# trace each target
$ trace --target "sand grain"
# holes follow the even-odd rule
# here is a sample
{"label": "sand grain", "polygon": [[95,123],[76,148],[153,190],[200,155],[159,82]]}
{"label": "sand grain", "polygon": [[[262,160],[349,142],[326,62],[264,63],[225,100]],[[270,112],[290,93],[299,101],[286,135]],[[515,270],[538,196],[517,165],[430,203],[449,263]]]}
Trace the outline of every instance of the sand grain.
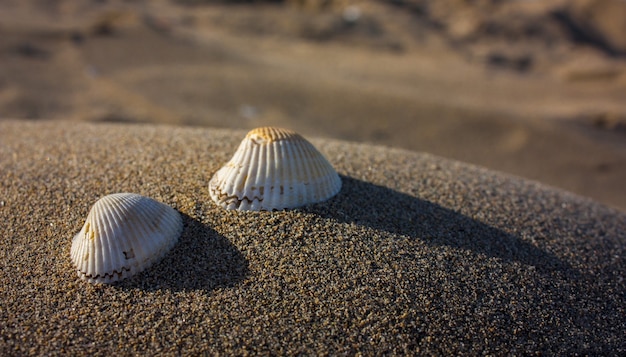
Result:
{"label": "sand grain", "polygon": [[[240,212],[220,210],[210,199],[207,186],[212,174],[230,158],[246,131],[110,124],[0,121],[0,251],[2,258],[0,281],[0,354],[98,355],[223,353],[324,354],[384,353],[481,354],[618,354],[626,352],[625,326],[626,215],[586,199],[533,182],[421,153],[328,140],[311,140],[337,168],[345,184],[339,195],[327,202],[287,212]],[[183,214],[185,227],[179,243],[163,261],[137,276],[118,285],[93,286],[78,279],[69,260],[70,240],[83,223],[91,205],[102,195],[123,191],[140,193],[171,205]]]}

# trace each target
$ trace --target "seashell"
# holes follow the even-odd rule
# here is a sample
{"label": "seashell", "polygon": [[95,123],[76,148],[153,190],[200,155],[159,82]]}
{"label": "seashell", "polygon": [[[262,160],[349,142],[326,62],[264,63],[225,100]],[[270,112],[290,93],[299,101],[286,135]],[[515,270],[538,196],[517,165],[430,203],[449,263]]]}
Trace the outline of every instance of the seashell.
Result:
{"label": "seashell", "polygon": [[71,258],[76,267],[79,277],[93,283],[110,283],[127,278],[146,269],[167,253],[177,242],[183,228],[182,218],[176,210],[160,202],[137,194],[127,193],[116,193],[101,198],[93,206],[82,229],[73,239],[70,252]]}
{"label": "seashell", "polygon": [[212,198],[217,204],[227,209],[250,210],[277,210],[297,207],[326,200],[337,194],[341,188],[341,179],[332,166],[314,146],[300,135],[290,130],[268,127],[253,129],[246,136],[230,161],[213,176],[209,184],[209,191]]}

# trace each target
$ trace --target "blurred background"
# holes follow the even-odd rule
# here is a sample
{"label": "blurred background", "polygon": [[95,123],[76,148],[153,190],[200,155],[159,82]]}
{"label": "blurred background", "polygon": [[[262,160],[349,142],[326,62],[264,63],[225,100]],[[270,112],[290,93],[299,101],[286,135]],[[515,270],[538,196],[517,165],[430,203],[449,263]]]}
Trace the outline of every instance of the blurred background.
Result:
{"label": "blurred background", "polygon": [[378,144],[425,152],[482,166],[551,184],[626,211],[626,0],[284,0],[280,1],[140,0],[0,0],[0,119],[51,120],[164,124],[245,129],[268,125],[291,128],[309,137],[325,137]]}

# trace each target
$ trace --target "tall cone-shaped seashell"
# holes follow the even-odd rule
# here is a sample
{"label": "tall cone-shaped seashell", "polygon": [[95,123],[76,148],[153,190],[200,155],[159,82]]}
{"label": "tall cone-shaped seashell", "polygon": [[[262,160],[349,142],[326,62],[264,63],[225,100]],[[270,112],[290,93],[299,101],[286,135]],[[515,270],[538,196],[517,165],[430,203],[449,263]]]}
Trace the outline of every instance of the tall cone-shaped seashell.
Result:
{"label": "tall cone-shaped seashell", "polygon": [[297,207],[326,200],[337,194],[341,188],[341,179],[332,166],[314,146],[300,135],[290,130],[268,127],[253,129],[246,136],[230,161],[213,176],[209,184],[210,195],[215,202],[228,209],[249,210],[277,210]]}
{"label": "tall cone-shaped seashell", "polygon": [[175,245],[182,231],[183,226],[180,214],[172,208],[162,203],[140,195],[129,193],[119,193],[106,196],[97,201],[92,208],[81,231],[73,239],[70,252],[72,260],[76,267],[79,277],[93,283],[109,283],[127,278],[147,268],[158,260]]}

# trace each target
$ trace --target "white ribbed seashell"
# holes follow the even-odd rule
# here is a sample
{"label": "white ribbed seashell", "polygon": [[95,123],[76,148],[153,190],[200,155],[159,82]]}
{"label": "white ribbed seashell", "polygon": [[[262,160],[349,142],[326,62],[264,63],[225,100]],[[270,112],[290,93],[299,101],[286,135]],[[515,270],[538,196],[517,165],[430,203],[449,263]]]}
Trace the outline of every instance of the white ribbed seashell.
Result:
{"label": "white ribbed seashell", "polygon": [[277,210],[297,207],[326,200],[337,194],[341,188],[341,179],[332,166],[313,145],[297,133],[285,129],[265,127],[252,130],[246,136],[230,161],[213,176],[209,184],[209,189],[212,199],[221,206],[228,209],[249,210]]}
{"label": "white ribbed seashell", "polygon": [[98,200],[92,208],[81,231],[73,239],[70,253],[77,270],[79,277],[93,283],[109,283],[127,278],[147,268],[166,254],[177,242],[183,227],[181,215],[174,209],[160,202],[137,194],[127,193],[119,193],[106,196]]}

